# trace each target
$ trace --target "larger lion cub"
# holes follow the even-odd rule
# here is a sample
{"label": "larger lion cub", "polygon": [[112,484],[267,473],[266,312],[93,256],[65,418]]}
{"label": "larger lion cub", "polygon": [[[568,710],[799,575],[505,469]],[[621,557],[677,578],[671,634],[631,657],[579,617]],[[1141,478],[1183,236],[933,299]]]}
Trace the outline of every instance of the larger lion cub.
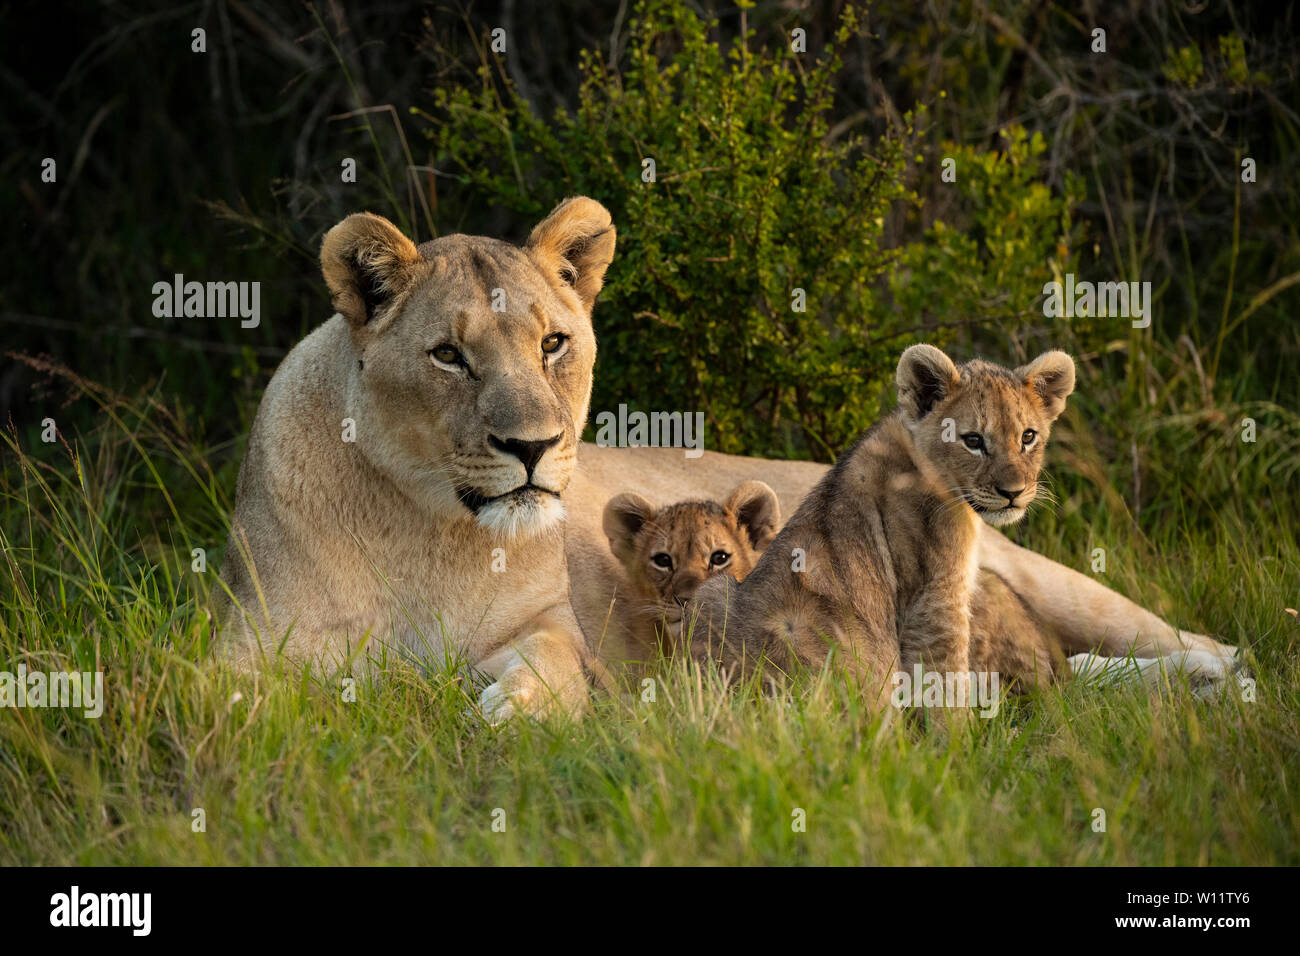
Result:
{"label": "larger lion cub", "polygon": [[580,196],[560,204],[520,246],[489,238],[451,234],[417,246],[384,218],[364,213],[349,216],[326,234],[320,264],[337,313],[292,350],[266,388],[241,469],[231,539],[222,568],[234,605],[223,609],[223,632],[242,659],[279,647],[296,659],[331,668],[386,654],[465,663],[491,680],[480,701],[487,716],[584,710],[587,698],[583,667],[589,652],[569,601],[562,529],[566,497],[590,400],[596,344],[590,315],[616,242],[608,210]]}
{"label": "larger lion cub", "polygon": [[918,344],[902,354],[896,377],[900,408],[870,429],[815,487],[742,585],[715,578],[700,589],[693,638],[694,653],[744,665],[762,658],[781,670],[799,661],[818,665],[833,651],[878,703],[896,667],[908,673],[916,663],[950,674],[967,674],[971,663],[971,594],[977,583],[978,521],[1001,526],[1019,520],[1036,495],[1038,475],[1052,422],[1061,414],[1075,381],[1074,363],[1064,352],[1052,351],[1013,371],[977,359],[958,367],[938,348]]}

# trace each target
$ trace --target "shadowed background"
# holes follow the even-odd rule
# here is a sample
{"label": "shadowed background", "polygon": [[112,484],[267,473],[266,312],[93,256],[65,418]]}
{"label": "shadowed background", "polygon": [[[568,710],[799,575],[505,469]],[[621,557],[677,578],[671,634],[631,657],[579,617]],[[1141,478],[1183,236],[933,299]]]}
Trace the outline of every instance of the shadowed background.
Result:
{"label": "shadowed background", "polygon": [[[5,251],[0,277],[0,665],[106,671],[107,708],[98,722],[58,709],[0,712],[0,862],[1264,863],[1297,863],[1300,827],[1292,794],[1300,746],[1300,626],[1300,460],[1297,199],[1297,37],[1289,5],[952,1],[845,4],[301,3],[7,5],[0,13]],[[280,356],[331,313],[317,258],[322,234],[350,211],[385,214],[418,241],[459,230],[519,240],[559,198],[585,191],[612,209],[620,244],[594,315],[600,343],[593,408],[704,412],[710,449],[828,461],[891,402],[896,357],[915,340],[1011,364],[1058,346],[1076,355],[1080,380],[1046,458],[1051,492],[1013,533],[1019,541],[1118,590],[1177,624],[1242,646],[1259,687],[1211,702],[1065,688],[1008,704],[969,741],[882,732],[845,685],[814,677],[788,701],[746,701],[684,667],[667,670],[655,707],[598,697],[595,717],[561,736],[524,724],[499,737],[476,726],[462,675],[393,666],[351,702],[306,681],[234,682],[210,670],[208,608],[251,416]],[[1090,281],[1151,281],[1155,305],[1148,330],[1120,318],[1045,319],[1042,286],[1069,273]],[[153,285],[180,273],[193,282],[261,282],[261,322],[153,317]],[[808,833],[790,832],[791,807],[810,807]],[[511,819],[506,834],[487,828],[499,806]],[[40,181],[44,158],[57,160],[57,183]],[[1089,826],[1095,807],[1110,814],[1105,834]],[[209,831],[192,829],[193,808],[207,808]],[[191,52],[193,29],[206,30],[206,53]],[[340,180],[346,157],[357,160],[357,182]],[[42,442],[42,420],[53,418],[59,440]]]}
{"label": "shadowed background", "polygon": [[[159,383],[219,442],[240,435],[277,358],[330,312],[316,257],[323,231],[362,207],[391,217],[418,239],[458,230],[518,239],[559,197],[585,190],[612,207],[622,242],[597,319],[602,346],[595,406],[705,410],[714,448],[827,459],[876,416],[898,351],[923,337],[1013,362],[1048,344],[1076,349],[1089,365],[1081,388],[1116,411],[1117,447],[1128,445],[1135,417],[1232,414],[1229,403],[1255,397],[1294,407],[1297,328],[1288,318],[1300,265],[1295,234],[1296,48],[1291,9],[1249,5],[988,3],[881,3],[861,8],[840,44],[843,4],[758,3],[749,9],[674,4],[277,4],[241,1],[177,6],[115,3],[80,6],[75,16],[8,8],[0,25],[11,49],[3,67],[7,241],[0,319],[7,350],[49,357],[93,381],[128,390]],[[1081,280],[1151,280],[1157,297],[1152,331],[1133,335],[1122,320],[1069,322],[1042,318],[1041,284],[1072,270]],[[224,319],[155,319],[151,286],[178,273],[197,281],[260,281],[263,319],[254,331]],[[40,373],[8,356],[0,373],[0,416],[25,428],[51,411]],[[57,159],[58,184],[40,182],[42,158]],[[790,311],[790,289],[806,289],[808,313]],[[642,157],[657,159],[658,183],[642,183]],[[342,158],[357,159],[357,183],[341,182]],[[1241,184],[1240,160],[1255,159],[1257,182]],[[956,159],[957,183],[940,180],[942,158]],[[205,29],[207,53],[191,52],[193,28]],[[1092,53],[1094,26],[1106,29],[1106,53]],[[805,30],[806,54],[790,53],[794,29]],[[829,44],[843,63],[819,71]],[[490,49],[495,28],[504,29],[505,53]],[[57,29],[57,45],[31,42]]]}

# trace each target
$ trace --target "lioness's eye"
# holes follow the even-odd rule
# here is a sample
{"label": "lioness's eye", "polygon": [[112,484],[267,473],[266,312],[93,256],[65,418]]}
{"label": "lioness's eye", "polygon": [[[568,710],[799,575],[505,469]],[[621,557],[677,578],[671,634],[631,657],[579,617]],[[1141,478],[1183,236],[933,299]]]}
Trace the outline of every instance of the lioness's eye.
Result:
{"label": "lioness's eye", "polygon": [[1037,434],[1035,430],[1029,429],[1022,434],[1022,444],[1027,446],[1033,443]]}
{"label": "lioness's eye", "polygon": [[981,434],[975,433],[968,433],[960,437],[967,448],[974,450],[978,450],[984,448],[984,440]]}
{"label": "lioness's eye", "polygon": [[672,557],[666,553],[661,552],[652,555],[652,562],[658,567],[665,569],[672,569]]}
{"label": "lioness's eye", "polygon": [[712,553],[710,560],[711,566],[716,567],[720,567],[726,564],[730,560],[730,555],[726,552],[722,550],[718,550]]}
{"label": "lioness's eye", "polygon": [[542,351],[547,354],[553,354],[560,350],[567,338],[563,333],[552,333],[544,338],[541,343]]}
{"label": "lioness's eye", "polygon": [[464,360],[460,352],[454,347],[448,344],[442,344],[430,350],[428,353],[441,363],[449,365],[456,365],[463,364]]}

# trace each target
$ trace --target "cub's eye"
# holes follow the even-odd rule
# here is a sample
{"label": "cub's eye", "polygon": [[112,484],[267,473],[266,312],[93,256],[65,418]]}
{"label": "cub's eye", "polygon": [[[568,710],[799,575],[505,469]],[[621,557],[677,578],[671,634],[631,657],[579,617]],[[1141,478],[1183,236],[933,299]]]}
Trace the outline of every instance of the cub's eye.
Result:
{"label": "cub's eye", "polygon": [[548,355],[552,355],[560,351],[563,347],[568,337],[561,333],[552,333],[544,338],[541,343],[542,352]]}
{"label": "cub's eye", "polygon": [[1035,430],[1029,429],[1024,431],[1022,438],[1022,445],[1027,447],[1035,441],[1037,434]]}
{"label": "cub's eye", "polygon": [[710,563],[711,567],[721,567],[725,565],[729,562],[731,556],[726,552],[722,550],[717,550],[712,553],[710,557]]}
{"label": "cub's eye", "polygon": [[983,437],[978,433],[968,433],[961,436],[964,445],[969,449],[976,450],[981,450],[986,446]]}
{"label": "cub's eye", "polygon": [[673,564],[671,556],[665,552],[661,552],[653,555],[651,559],[656,566],[663,569],[671,569]]}
{"label": "cub's eye", "polygon": [[464,365],[465,363],[463,356],[455,347],[448,344],[442,344],[430,350],[428,354],[441,363],[447,365]]}

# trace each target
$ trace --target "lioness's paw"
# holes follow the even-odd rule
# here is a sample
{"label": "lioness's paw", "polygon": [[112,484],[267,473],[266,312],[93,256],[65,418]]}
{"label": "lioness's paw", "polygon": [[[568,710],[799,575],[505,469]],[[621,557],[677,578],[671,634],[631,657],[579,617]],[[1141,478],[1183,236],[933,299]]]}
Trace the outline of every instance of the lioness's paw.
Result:
{"label": "lioness's paw", "polygon": [[1170,680],[1181,679],[1186,681],[1194,696],[1201,698],[1215,697],[1222,693],[1237,665],[1217,651],[1187,650],[1163,657],[1145,658],[1102,657],[1089,653],[1073,655],[1067,662],[1076,679],[1102,685],[1131,684],[1145,684],[1152,687],[1165,686]]}
{"label": "lioness's paw", "polygon": [[1233,668],[1233,664],[1218,653],[1211,651],[1190,651],[1181,656],[1175,656],[1177,671],[1186,678],[1194,696],[1201,698],[1210,698],[1219,696],[1226,687],[1227,679]]}
{"label": "lioness's paw", "polygon": [[517,690],[512,694],[507,692],[500,681],[490,685],[481,692],[479,703],[480,712],[490,725],[497,725],[505,723],[520,713],[528,713],[527,705],[530,695]]}
{"label": "lioness's paw", "polygon": [[1254,680],[1247,665],[1244,648],[1231,648],[1231,655],[1220,653],[1216,654],[1222,671],[1222,676],[1210,682],[1203,681],[1198,687],[1193,681],[1194,694],[1199,697],[1207,697],[1225,695],[1232,693],[1245,696],[1250,692],[1253,696]]}
{"label": "lioness's paw", "polygon": [[561,714],[577,719],[585,713],[590,704],[585,681],[580,670],[553,692],[533,671],[522,668],[511,668],[481,692],[479,706],[481,713],[490,724],[500,724],[518,716],[546,720]]}

